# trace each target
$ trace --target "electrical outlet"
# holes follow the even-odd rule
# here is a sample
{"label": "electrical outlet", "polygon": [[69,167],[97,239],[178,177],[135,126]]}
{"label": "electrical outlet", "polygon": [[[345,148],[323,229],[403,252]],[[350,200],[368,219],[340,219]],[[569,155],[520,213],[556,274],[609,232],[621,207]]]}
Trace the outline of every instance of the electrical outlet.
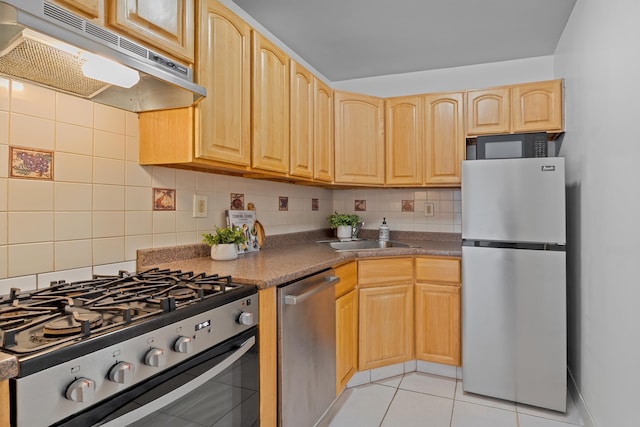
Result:
{"label": "electrical outlet", "polygon": [[434,203],[432,202],[425,202],[424,207],[424,214],[426,217],[430,217],[434,216]]}
{"label": "electrical outlet", "polygon": [[193,218],[202,218],[207,217],[207,196],[201,195],[194,195],[193,200]]}

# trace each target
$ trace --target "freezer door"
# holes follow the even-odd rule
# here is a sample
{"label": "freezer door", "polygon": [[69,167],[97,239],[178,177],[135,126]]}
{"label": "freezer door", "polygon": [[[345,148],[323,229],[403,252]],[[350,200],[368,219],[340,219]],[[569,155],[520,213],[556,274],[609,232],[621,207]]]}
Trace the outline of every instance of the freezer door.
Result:
{"label": "freezer door", "polygon": [[524,158],[522,159],[480,160],[463,161],[462,170],[462,238],[469,240],[485,240],[513,242],[565,243],[565,181],[564,158]]}
{"label": "freezer door", "polygon": [[566,408],[566,311],[565,252],[464,246],[462,250],[463,272],[462,302],[463,312],[463,387],[466,391],[565,412]]}

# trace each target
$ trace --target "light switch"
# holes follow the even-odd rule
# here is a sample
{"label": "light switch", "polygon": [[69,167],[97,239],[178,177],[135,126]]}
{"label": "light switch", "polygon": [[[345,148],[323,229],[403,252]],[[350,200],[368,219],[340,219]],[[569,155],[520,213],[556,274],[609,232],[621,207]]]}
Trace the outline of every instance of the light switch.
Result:
{"label": "light switch", "polygon": [[193,200],[193,218],[202,218],[207,217],[207,196],[201,195],[194,195]]}
{"label": "light switch", "polygon": [[424,209],[424,214],[426,217],[430,217],[434,216],[434,203],[432,202],[425,202]]}

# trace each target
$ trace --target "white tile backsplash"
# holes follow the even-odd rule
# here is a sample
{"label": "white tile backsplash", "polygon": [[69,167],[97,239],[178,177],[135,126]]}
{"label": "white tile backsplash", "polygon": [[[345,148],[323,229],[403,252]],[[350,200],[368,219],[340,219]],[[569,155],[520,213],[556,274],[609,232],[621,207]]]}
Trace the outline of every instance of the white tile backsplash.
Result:
{"label": "white tile backsplash", "polygon": [[50,150],[54,150],[55,140],[55,123],[53,120],[37,117],[14,113],[10,113],[9,140],[10,145],[23,147]]}

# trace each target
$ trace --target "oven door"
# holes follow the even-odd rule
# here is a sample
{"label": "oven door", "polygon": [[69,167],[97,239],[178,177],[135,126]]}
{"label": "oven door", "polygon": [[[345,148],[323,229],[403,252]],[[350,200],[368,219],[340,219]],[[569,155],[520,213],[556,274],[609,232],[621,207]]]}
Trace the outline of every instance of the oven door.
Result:
{"label": "oven door", "polygon": [[116,426],[153,426],[168,425],[179,426],[184,425],[233,426],[246,427],[259,425],[258,363],[257,326],[205,352],[195,356],[181,365],[164,372],[144,383],[136,386],[111,399],[59,424],[63,426],[77,426],[98,425],[111,427]]}

